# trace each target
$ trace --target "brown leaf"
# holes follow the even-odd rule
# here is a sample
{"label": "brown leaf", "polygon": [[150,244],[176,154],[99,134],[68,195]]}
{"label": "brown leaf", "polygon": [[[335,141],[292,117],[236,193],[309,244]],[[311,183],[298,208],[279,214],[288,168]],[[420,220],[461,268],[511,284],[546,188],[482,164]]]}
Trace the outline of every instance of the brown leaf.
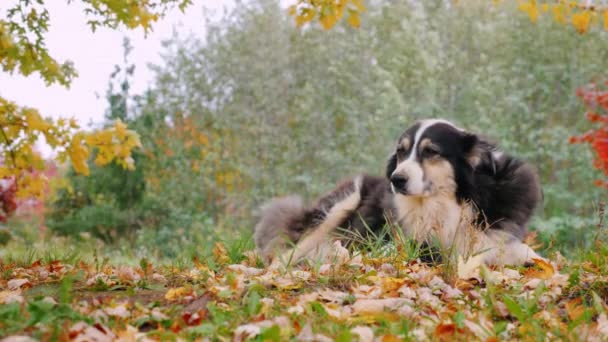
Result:
{"label": "brown leaf", "polygon": [[476,285],[472,282],[476,280],[473,278],[474,279],[467,280],[461,279],[457,279],[455,282],[454,287],[459,290],[463,291],[467,291],[473,289],[475,286]]}
{"label": "brown leaf", "polygon": [[441,323],[436,326],[436,327],[434,331],[434,336],[440,339],[441,340],[451,340],[451,336],[452,338],[457,332],[459,333],[463,333],[464,331],[463,329],[459,328],[453,323]]}
{"label": "brown leaf", "polygon": [[61,260],[53,260],[48,266],[48,270],[50,273],[57,272],[61,271],[62,270],[64,266],[62,265]]}

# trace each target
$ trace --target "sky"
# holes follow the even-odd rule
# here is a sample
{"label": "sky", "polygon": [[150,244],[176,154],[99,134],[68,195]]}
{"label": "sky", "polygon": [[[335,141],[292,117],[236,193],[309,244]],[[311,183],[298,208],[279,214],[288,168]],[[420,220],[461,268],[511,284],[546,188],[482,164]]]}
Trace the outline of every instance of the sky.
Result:
{"label": "sky", "polygon": [[61,62],[71,59],[79,75],[72,83],[69,89],[59,85],[46,86],[43,80],[36,74],[25,77],[18,75],[10,75],[0,71],[0,96],[15,102],[19,105],[37,108],[44,117],[75,117],[83,127],[91,122],[98,123],[102,120],[107,104],[104,96],[107,89],[109,76],[116,64],[122,65],[123,51],[122,46],[123,38],[128,36],[134,49],[130,57],[131,62],[136,66],[134,81],[131,87],[133,94],[141,93],[153,79],[153,73],[148,69],[147,64],[161,63],[162,41],[171,37],[174,29],[180,35],[186,36],[190,34],[201,36],[205,33],[204,20],[204,11],[221,12],[222,7],[229,6],[233,1],[197,0],[182,13],[176,8],[153,26],[153,31],[145,36],[142,29],[130,30],[123,28],[116,30],[99,28],[94,34],[87,25],[82,5],[77,1],[73,1],[68,5],[66,0],[54,0],[45,2],[50,14],[51,21],[46,43],[51,55]]}

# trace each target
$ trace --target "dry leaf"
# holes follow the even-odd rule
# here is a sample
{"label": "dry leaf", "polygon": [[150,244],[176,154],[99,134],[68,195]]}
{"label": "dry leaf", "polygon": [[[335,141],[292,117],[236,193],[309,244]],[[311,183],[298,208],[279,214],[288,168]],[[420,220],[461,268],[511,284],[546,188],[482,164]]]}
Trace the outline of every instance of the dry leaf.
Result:
{"label": "dry leaf", "polygon": [[220,265],[226,264],[229,263],[228,253],[223,243],[219,242],[216,242],[215,244],[212,252],[216,263]]}
{"label": "dry leaf", "polygon": [[441,323],[436,326],[436,327],[434,331],[434,336],[440,339],[441,340],[452,340],[452,338],[457,332],[460,333],[464,333],[463,329],[459,328],[453,323]]}
{"label": "dry leaf", "polygon": [[570,320],[574,321],[576,320],[584,314],[585,308],[582,304],[582,298],[579,297],[566,302],[565,307],[567,313]]}
{"label": "dry leaf", "polygon": [[403,341],[402,339],[394,335],[390,334],[389,334],[381,337],[380,340],[382,342],[399,342]]}
{"label": "dry leaf", "polygon": [[178,288],[172,288],[167,291],[165,295],[165,299],[172,301],[182,298],[187,295],[191,294],[192,290],[185,287],[180,287]]}
{"label": "dry leaf", "polygon": [[374,340],[374,334],[372,329],[366,326],[358,326],[351,329],[351,334],[360,336],[359,337],[359,342],[373,342]]}
{"label": "dry leaf", "polygon": [[524,275],[529,278],[548,279],[552,277],[555,273],[553,266],[548,261],[541,259],[534,258],[535,266],[534,268],[530,268],[524,272]]}
{"label": "dry leaf", "polygon": [[21,290],[16,290],[14,291],[0,291],[0,304],[6,304],[14,302],[23,303],[24,299],[21,295]]}
{"label": "dry leaf", "polygon": [[478,255],[471,257],[466,260],[460,255],[458,257],[458,264],[457,268],[458,272],[458,278],[463,279],[468,279],[480,276],[479,275],[479,268],[483,263],[483,255]]}
{"label": "dry leaf", "polygon": [[21,288],[25,288],[31,285],[28,279],[10,279],[7,284],[7,288],[10,290],[17,290]]}

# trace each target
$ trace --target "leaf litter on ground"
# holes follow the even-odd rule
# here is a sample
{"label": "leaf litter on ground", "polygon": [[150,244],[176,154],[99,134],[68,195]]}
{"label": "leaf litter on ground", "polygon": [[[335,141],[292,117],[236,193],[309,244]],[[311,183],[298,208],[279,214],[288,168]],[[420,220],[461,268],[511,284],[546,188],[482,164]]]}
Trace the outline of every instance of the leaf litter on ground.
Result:
{"label": "leaf litter on ground", "polygon": [[81,262],[74,264],[53,261],[46,264],[38,261],[26,267],[0,263],[3,276],[0,281],[0,335],[7,336],[1,341],[15,341],[25,337],[39,340],[122,341],[180,339],[223,340],[281,340],[317,341],[348,340],[371,341],[425,340],[578,340],[599,341],[608,340],[608,320],[607,315],[608,279],[601,266],[589,261],[570,264],[558,254],[555,262],[539,259],[529,268],[489,268],[482,266],[456,272],[443,265],[428,265],[417,259],[383,257],[372,257],[363,252],[354,255],[337,243],[338,256],[315,263],[277,269],[264,269],[249,252],[239,264],[232,264],[224,246],[219,242],[213,249],[213,264],[208,265],[196,259],[191,268],[155,267],[146,260],[140,267],[104,265],[100,267]]}

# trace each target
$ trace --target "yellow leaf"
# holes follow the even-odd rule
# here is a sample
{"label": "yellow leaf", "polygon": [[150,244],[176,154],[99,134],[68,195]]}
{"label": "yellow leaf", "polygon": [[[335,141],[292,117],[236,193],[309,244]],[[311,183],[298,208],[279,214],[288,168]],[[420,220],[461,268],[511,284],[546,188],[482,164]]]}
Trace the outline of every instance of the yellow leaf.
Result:
{"label": "yellow leaf", "polygon": [[329,30],[330,29],[336,24],[337,20],[336,16],[332,14],[328,15],[325,15],[321,16],[320,21],[320,22],[325,30]]}
{"label": "yellow leaf", "polygon": [[225,264],[229,262],[229,259],[227,255],[228,253],[224,245],[220,242],[216,242],[212,251],[216,262],[219,264]]}
{"label": "yellow leaf", "polygon": [[116,134],[119,139],[122,140],[127,136],[127,126],[119,119],[115,121],[114,129],[115,127]]}
{"label": "yellow leaf", "polygon": [[608,30],[608,10],[606,10],[605,12],[604,10],[603,17],[603,25],[605,30]]}
{"label": "yellow leaf", "polygon": [[358,12],[351,11],[348,18],[348,22],[351,27],[358,28],[360,27],[360,17]]}
{"label": "yellow leaf", "polygon": [[553,15],[555,21],[561,24],[565,24],[567,22],[565,14],[566,9],[564,4],[562,3],[558,3],[560,4],[552,4],[551,8]]}
{"label": "yellow leaf", "polygon": [[589,28],[591,21],[591,12],[586,10],[585,11],[579,12],[572,15],[571,20],[573,25],[576,29],[578,33],[582,34],[586,33],[589,29]]}
{"label": "yellow leaf", "polygon": [[538,19],[539,14],[538,7],[535,1],[531,1],[533,2],[523,2],[519,4],[519,10],[520,10],[528,14],[529,17],[532,22],[536,23]]}
{"label": "yellow leaf", "polygon": [[37,130],[42,132],[48,130],[51,126],[48,122],[41,117],[36,111],[32,110],[26,110],[24,112],[26,119],[25,118],[28,128],[31,130]]}
{"label": "yellow leaf", "polygon": [[552,277],[555,273],[553,266],[548,262],[542,259],[532,259],[535,263],[535,268],[530,268],[524,272],[524,276],[531,278],[548,279]]}
{"label": "yellow leaf", "polygon": [[165,295],[165,299],[172,301],[179,299],[189,294],[191,294],[192,290],[185,287],[180,287],[178,288],[172,288],[167,291]]}
{"label": "yellow leaf", "polygon": [[296,16],[296,22],[297,26],[301,26],[308,22],[312,21],[316,14],[315,10],[310,8],[307,8],[303,9],[300,15]]}

